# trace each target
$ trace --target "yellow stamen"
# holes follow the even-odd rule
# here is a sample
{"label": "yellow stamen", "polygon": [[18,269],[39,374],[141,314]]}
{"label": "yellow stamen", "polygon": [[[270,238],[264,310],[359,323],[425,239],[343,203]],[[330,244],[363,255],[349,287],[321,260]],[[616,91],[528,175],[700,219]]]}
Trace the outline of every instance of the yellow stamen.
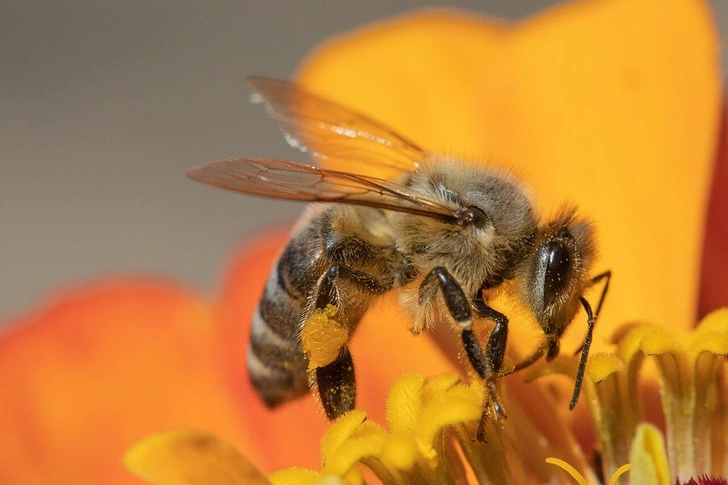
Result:
{"label": "yellow stamen", "polygon": [[403,470],[409,470],[414,466],[418,457],[418,449],[416,441],[410,436],[403,434],[396,434],[387,438],[383,444],[380,458],[384,464],[391,468]]}
{"label": "yellow stamen", "polygon": [[419,417],[422,411],[423,389],[425,380],[422,376],[413,373],[402,377],[396,382],[390,391],[387,402],[386,413],[387,420],[393,432],[401,432],[414,434],[416,430]]}
{"label": "yellow stamen", "polygon": [[292,467],[292,468],[276,471],[268,476],[268,480],[274,485],[314,485],[319,477],[319,472],[297,467]]}
{"label": "yellow stamen", "polygon": [[623,370],[625,366],[623,362],[615,354],[601,353],[595,353],[597,354],[591,355],[587,367],[587,374],[590,379],[597,383],[601,382],[614,373]]}
{"label": "yellow stamen", "polygon": [[321,451],[322,459],[324,463],[328,462],[331,456],[335,454],[340,447],[349,439],[356,430],[367,418],[366,413],[360,410],[353,410],[338,418],[322,438],[321,443]]}
{"label": "yellow stamen", "polygon": [[560,459],[552,457],[548,457],[545,461],[550,464],[555,465],[561,468],[565,471],[576,480],[579,485],[587,485],[587,481],[573,466],[566,462]]}
{"label": "yellow stamen", "polygon": [[[587,480],[571,465],[565,461],[554,457],[550,457],[545,460],[547,463],[555,465],[561,468],[576,480],[579,485],[587,485]],[[618,478],[631,469],[632,465],[630,464],[625,464],[618,468],[614,473],[609,481],[609,485],[616,485]]]}
{"label": "yellow stamen", "polygon": [[625,464],[618,468],[612,476],[610,480],[609,485],[616,485],[616,483],[619,477],[631,469],[632,465],[630,464]]}

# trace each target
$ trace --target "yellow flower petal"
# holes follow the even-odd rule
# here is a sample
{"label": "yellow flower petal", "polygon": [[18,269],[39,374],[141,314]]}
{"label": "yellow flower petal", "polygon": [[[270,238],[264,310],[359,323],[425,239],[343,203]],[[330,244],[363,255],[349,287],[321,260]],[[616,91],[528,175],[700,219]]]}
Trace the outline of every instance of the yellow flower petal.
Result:
{"label": "yellow flower petal", "polygon": [[296,467],[286,469],[277,471],[267,476],[272,485],[314,485],[318,479],[320,474],[317,471]]}
{"label": "yellow flower petal", "polygon": [[260,471],[230,445],[208,434],[185,430],[175,430],[151,436],[138,443],[128,451],[124,458],[124,463],[129,469],[156,485],[266,485],[270,483]]}
{"label": "yellow flower petal", "polygon": [[630,474],[630,480],[633,485],[674,485],[668,463],[663,435],[655,426],[644,423],[637,427],[630,454],[630,460],[632,467]]}

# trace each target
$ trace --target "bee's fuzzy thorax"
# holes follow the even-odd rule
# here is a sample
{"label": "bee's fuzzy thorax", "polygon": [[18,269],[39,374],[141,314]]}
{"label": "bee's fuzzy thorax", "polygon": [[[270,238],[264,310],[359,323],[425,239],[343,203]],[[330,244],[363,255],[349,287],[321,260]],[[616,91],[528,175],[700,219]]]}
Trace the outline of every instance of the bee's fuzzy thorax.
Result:
{"label": "bee's fuzzy thorax", "polygon": [[464,165],[455,160],[438,160],[430,164],[426,164],[419,173],[413,174],[408,184],[413,190],[441,203],[451,205],[455,210],[476,207],[486,215],[486,223],[480,227],[472,226],[459,226],[434,219],[407,214],[395,214],[394,219],[398,250],[411,255],[413,264],[424,272],[435,266],[443,266],[453,274],[468,295],[473,295],[485,283],[491,282],[493,286],[513,276],[510,270],[525,251],[537,227],[530,202],[519,181],[502,169],[488,168]]}

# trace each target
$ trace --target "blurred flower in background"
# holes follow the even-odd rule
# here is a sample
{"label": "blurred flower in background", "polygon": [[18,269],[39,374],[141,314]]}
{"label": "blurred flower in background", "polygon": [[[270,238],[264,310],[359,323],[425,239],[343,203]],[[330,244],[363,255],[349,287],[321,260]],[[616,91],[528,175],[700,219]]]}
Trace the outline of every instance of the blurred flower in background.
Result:
{"label": "blurred flower in background", "polygon": [[[626,357],[620,350],[644,325],[613,333],[626,322],[657,323],[665,338],[645,342],[674,342],[661,349],[672,356],[699,316],[726,300],[726,249],[725,196],[728,132],[721,124],[721,89],[717,39],[708,7],[701,1],[595,1],[569,3],[513,25],[455,12],[423,12],[376,24],[326,43],[303,64],[298,80],[316,92],[383,121],[431,151],[509,167],[527,182],[547,216],[565,201],[577,202],[582,212],[597,223],[602,269],[611,269],[615,276],[596,334],[595,351],[610,349],[609,338],[622,342],[616,353],[625,369],[648,348]],[[252,463],[265,473],[294,465],[320,471],[320,441],[328,425],[309,397],[271,412],[261,404],[248,381],[245,365],[249,320],[272,262],[287,239],[283,230],[247,243],[234,258],[216,297],[205,297],[176,283],[151,279],[113,280],[58,292],[54,299],[16,319],[0,339],[0,483],[139,483],[122,465],[123,452],[147,435],[181,427],[205,432],[172,434],[183,443],[208,443],[222,463]],[[407,320],[387,297],[363,321],[351,347],[358,368],[358,407],[375,423],[393,422],[384,404],[412,371],[423,376],[422,387],[453,370],[453,360],[431,338],[410,336]],[[609,457],[607,428],[591,421],[617,404],[599,400],[601,384],[590,384],[589,396],[571,413],[566,412],[570,382],[558,377],[546,377],[526,386],[517,374],[506,379],[509,392],[509,426],[537,421],[541,411],[547,436],[561,436],[563,457],[591,481],[599,474],[591,454],[596,438],[602,441],[607,479],[631,452],[621,436],[619,454]],[[665,389],[682,378],[647,369],[642,394],[643,409],[629,412],[631,434],[653,444],[666,425],[649,376],[660,375]],[[681,469],[667,423],[667,455],[647,454],[671,483],[715,470]],[[521,450],[522,468],[528,479],[572,480],[558,467],[529,460]],[[513,325],[512,350],[526,352],[537,345],[538,334],[525,325]],[[726,432],[709,447],[726,476]],[[585,329],[576,321],[564,337],[563,348],[577,348]],[[602,353],[603,380],[617,379],[624,368]],[[544,407],[532,410],[520,395],[541,394]],[[716,414],[726,430],[726,406]],[[716,366],[725,378],[725,359],[718,357]],[[636,427],[644,419],[658,428]]]}

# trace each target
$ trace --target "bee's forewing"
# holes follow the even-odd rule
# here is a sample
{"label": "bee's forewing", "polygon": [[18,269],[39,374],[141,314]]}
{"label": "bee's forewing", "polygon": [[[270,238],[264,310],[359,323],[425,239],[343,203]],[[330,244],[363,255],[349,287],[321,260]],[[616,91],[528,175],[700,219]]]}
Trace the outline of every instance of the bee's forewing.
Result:
{"label": "bee's forewing", "polygon": [[402,174],[416,171],[426,156],[425,151],[387,126],[335,103],[319,97],[292,83],[264,77],[249,77],[247,81],[253,102],[263,103],[271,116],[277,121],[287,140],[292,146],[308,153],[316,164],[326,163],[326,167],[356,174],[376,175],[382,178],[393,179]]}
{"label": "bee's forewing", "polygon": [[190,178],[211,185],[243,193],[280,199],[314,202],[328,202],[361,205],[396,211],[413,213],[434,218],[447,220],[452,219],[457,209],[423,197],[396,183],[363,175],[324,169],[290,161],[275,159],[256,159],[238,158],[207,163],[191,169],[186,173]]}

